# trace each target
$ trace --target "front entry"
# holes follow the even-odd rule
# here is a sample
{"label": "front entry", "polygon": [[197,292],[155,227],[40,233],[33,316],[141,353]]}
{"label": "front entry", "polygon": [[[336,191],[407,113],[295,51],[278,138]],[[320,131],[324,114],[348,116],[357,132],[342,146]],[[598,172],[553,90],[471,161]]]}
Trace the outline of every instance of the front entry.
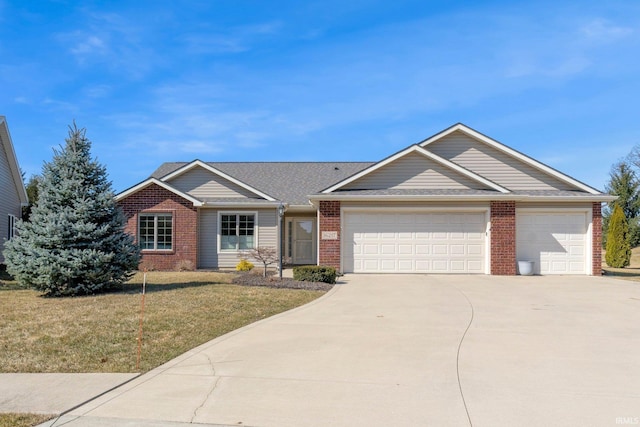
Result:
{"label": "front entry", "polygon": [[314,218],[292,218],[287,221],[287,228],[288,236],[287,240],[288,246],[287,254],[292,264],[316,264],[315,250],[316,222]]}

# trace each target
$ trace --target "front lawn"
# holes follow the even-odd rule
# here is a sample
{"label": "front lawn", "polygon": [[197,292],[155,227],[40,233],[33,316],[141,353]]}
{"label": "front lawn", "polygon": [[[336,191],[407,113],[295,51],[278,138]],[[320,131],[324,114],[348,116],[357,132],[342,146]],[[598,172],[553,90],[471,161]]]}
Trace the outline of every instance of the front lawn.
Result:
{"label": "front lawn", "polygon": [[141,308],[141,294],[142,274],[138,273],[125,287],[122,292],[94,296],[67,298],[42,298],[37,291],[21,289],[13,282],[0,279],[0,372],[9,373],[49,372],[68,373],[93,372],[145,372],[207,341],[243,326],[312,301],[322,295],[322,291],[240,286],[231,284],[232,274],[209,272],[149,272],[147,276],[147,290],[145,301],[143,342],[140,369],[136,369],[138,328]]}

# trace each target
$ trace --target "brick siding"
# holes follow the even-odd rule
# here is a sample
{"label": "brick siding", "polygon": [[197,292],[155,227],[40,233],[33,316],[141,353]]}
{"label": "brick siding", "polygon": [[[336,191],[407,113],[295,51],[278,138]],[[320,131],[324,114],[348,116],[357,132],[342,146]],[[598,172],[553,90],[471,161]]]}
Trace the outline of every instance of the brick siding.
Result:
{"label": "brick siding", "polygon": [[134,236],[137,242],[138,232],[138,213],[160,213],[164,212],[173,214],[173,251],[159,252],[147,250],[143,250],[140,268],[147,268],[151,270],[176,270],[181,262],[189,262],[194,269],[197,265],[197,223],[198,219],[197,210],[191,202],[155,184],[150,185],[120,201],[119,204],[122,208],[126,219],[126,231]]}
{"label": "brick siding", "polygon": [[514,201],[493,201],[490,206],[491,228],[491,241],[490,245],[491,251],[491,275],[516,275],[516,213]]}
{"label": "brick siding", "polygon": [[596,276],[602,275],[602,223],[601,202],[594,202],[592,205],[592,274]]}
{"label": "brick siding", "polygon": [[[320,201],[319,210],[319,264],[334,267],[340,270],[340,263],[341,253],[340,249],[341,235],[341,208],[341,203],[338,201]],[[326,240],[322,239],[322,235],[323,231],[331,231],[337,233],[337,240]]]}

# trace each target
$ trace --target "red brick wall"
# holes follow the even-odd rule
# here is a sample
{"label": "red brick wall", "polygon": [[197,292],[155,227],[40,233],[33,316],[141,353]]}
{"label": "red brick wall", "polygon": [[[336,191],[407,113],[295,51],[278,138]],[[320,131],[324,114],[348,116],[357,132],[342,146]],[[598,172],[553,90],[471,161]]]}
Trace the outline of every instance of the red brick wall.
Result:
{"label": "red brick wall", "polygon": [[[340,210],[341,205],[339,201],[320,201],[319,210],[319,264],[334,267],[340,270],[340,261],[341,255],[340,251],[341,233],[340,227],[341,223]],[[323,231],[333,231],[337,233],[337,240],[326,240],[322,239],[322,235]]]}
{"label": "red brick wall", "polygon": [[592,274],[598,276],[602,275],[602,223],[601,202],[594,202],[592,205]]}
{"label": "red brick wall", "polygon": [[491,226],[491,274],[496,275],[516,275],[516,214],[514,201],[493,201],[490,208]]}
{"label": "red brick wall", "polygon": [[145,268],[160,270],[172,270],[177,269],[178,263],[185,261],[190,262],[195,269],[197,265],[197,210],[192,203],[169,191],[155,184],[151,185],[118,202],[123,209],[126,220],[126,231],[134,236],[137,242],[138,230],[138,214],[146,212],[164,212],[173,214],[173,250],[165,252],[143,250],[140,268]]}

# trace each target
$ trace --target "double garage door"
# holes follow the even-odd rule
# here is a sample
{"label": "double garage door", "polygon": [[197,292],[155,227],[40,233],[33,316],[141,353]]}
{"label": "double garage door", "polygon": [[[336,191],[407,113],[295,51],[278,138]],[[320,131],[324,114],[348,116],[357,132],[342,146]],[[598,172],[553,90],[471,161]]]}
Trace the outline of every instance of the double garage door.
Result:
{"label": "double garage door", "polygon": [[[489,273],[488,228],[488,212],[370,212],[346,211],[344,217],[343,268],[344,272],[385,273]],[[590,240],[588,236],[590,219],[586,211],[540,211],[521,209],[516,214],[516,260],[534,261],[534,272],[538,274],[588,274],[590,265]]]}
{"label": "double garage door", "polygon": [[344,272],[397,273],[407,272],[444,273],[484,273],[486,268],[486,233],[487,225],[486,212],[446,212],[412,213],[346,212],[344,223],[345,233],[343,266]]}

